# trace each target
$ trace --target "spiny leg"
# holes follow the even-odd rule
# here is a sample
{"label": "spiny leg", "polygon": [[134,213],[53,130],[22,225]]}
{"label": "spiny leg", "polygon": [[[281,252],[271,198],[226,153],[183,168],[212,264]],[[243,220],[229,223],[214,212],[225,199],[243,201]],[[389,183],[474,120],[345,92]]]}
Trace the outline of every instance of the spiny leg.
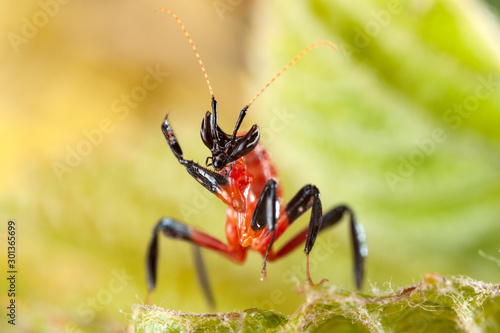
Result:
{"label": "spiny leg", "polygon": [[[159,254],[158,247],[158,236],[161,231],[166,237],[184,240],[188,241],[198,246],[214,250],[237,262],[242,262],[245,258],[247,248],[235,247],[231,247],[211,236],[188,226],[174,219],[167,217],[163,217],[157,224],[153,230],[151,239],[148,247],[146,259],[146,270],[148,291],[147,304],[152,294],[156,287],[157,275],[157,266]],[[197,262],[197,271],[202,274],[206,274],[203,263],[200,267],[198,258],[194,257]],[[205,295],[211,295],[210,288],[205,289],[202,282],[202,286]],[[199,281],[206,280],[203,276],[199,276]],[[207,301],[210,305],[211,301],[208,296]]]}
{"label": "spiny leg", "polygon": [[[203,167],[193,161],[184,159],[183,153],[172,128],[168,120],[168,113],[163,122],[161,127],[167,142],[175,157],[178,159],[179,163],[185,166],[186,170],[195,180],[212,193],[216,195],[225,203],[229,205],[233,205],[230,186],[228,180],[222,175],[209,169]],[[242,210],[242,207],[232,207],[238,211]]]}

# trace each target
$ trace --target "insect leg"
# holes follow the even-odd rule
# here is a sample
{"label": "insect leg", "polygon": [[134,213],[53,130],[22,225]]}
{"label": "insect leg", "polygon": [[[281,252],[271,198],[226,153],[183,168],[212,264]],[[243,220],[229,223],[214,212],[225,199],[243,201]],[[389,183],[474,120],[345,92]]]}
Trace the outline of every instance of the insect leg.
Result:
{"label": "insect leg", "polygon": [[354,212],[347,205],[339,205],[331,210],[324,216],[321,230],[326,229],[338,223],[347,212],[350,218],[350,230],[353,253],[355,282],[358,290],[361,290],[364,273],[364,260],[368,253],[368,248],[366,242],[366,237],[363,226],[356,219]]}
{"label": "insect leg", "polygon": [[306,280],[309,284],[313,284],[310,274],[309,255],[313,247],[322,224],[322,205],[319,197],[320,195],[319,191],[315,185],[306,185],[291,199],[286,208],[286,215],[289,220],[289,225],[295,221],[298,217],[304,213],[310,208],[312,208],[310,220],[307,231],[305,242],[304,252],[306,256]]}
{"label": "insect leg", "polygon": [[185,165],[188,162],[184,159],[182,150],[178,142],[173,130],[170,125],[168,121],[168,117],[169,113],[167,113],[161,126],[162,131],[170,148],[175,156],[181,164]]}
{"label": "insect leg", "polygon": [[237,211],[244,211],[245,207],[240,205],[243,201],[239,200],[233,200],[229,183],[227,179],[222,175],[204,167],[190,160],[184,159],[183,153],[172,128],[168,121],[168,113],[163,122],[161,127],[167,142],[173,153],[180,163],[185,166],[188,173],[204,187],[211,192],[216,195],[225,203],[233,207]]}
{"label": "insect leg", "polygon": [[[313,247],[322,223],[322,209],[321,202],[319,198],[319,191],[315,185],[306,185],[291,199],[280,216],[276,225],[277,229],[270,240],[268,236],[264,241],[264,244],[269,244],[266,253],[269,257],[270,261],[276,260],[289,252],[305,241],[304,253],[306,254],[306,281],[312,285],[309,266],[309,255]],[[299,217],[311,208],[311,214],[308,228],[300,233],[300,239],[297,239],[294,243],[290,244],[293,240],[288,242],[284,247],[276,253],[270,250],[274,240],[274,236],[278,237]]]}
{"label": "insect leg", "polygon": [[213,294],[210,285],[206,268],[204,262],[200,247],[193,243],[193,255],[198,278],[199,282],[204,294],[208,307],[211,312],[214,312],[215,308],[215,303]]}
{"label": "insect leg", "polygon": [[[323,216],[320,232],[329,228],[337,224],[347,212],[350,217],[350,231],[354,257],[354,269],[355,283],[358,290],[361,289],[364,273],[364,260],[368,253],[368,249],[366,243],[366,237],[362,226],[356,219],[354,212],[347,205],[339,205],[331,210]],[[274,260],[284,256],[301,244],[306,240],[308,230],[306,228],[289,241],[277,252],[273,258]],[[287,207],[287,212],[288,216],[294,217],[293,207],[289,204]],[[291,224],[295,219],[290,219],[288,224]],[[293,208],[288,212],[288,207]]]}
{"label": "insect leg", "polygon": [[267,234],[272,233],[273,234],[266,251],[263,262],[262,271],[262,279],[266,279],[266,266],[268,257],[276,236],[276,227],[280,210],[280,204],[277,195],[277,182],[273,179],[269,179],[264,188],[257,203],[252,217],[250,226],[254,231],[263,230],[267,225]]}
{"label": "insect leg", "polygon": [[[174,219],[168,217],[164,217],[157,223],[152,232],[152,236],[148,248],[146,258],[146,269],[148,293],[148,304],[150,296],[156,287],[157,275],[157,266],[159,254],[158,247],[158,236],[161,231],[166,237],[188,241],[198,246],[214,250],[237,262],[241,262],[245,259],[246,253],[246,248],[234,246],[229,246],[209,235],[195,229]],[[204,268],[198,270],[204,271]],[[200,268],[199,263],[197,268]]]}

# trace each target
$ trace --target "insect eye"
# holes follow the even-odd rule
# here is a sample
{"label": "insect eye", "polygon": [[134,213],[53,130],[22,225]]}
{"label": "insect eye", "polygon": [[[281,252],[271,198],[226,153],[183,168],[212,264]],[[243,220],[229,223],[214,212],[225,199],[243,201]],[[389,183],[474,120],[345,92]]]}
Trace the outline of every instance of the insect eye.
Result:
{"label": "insect eye", "polygon": [[213,167],[217,170],[221,170],[222,169],[227,165],[228,161],[228,156],[227,154],[223,152],[219,152],[219,153],[214,154],[212,158],[212,163]]}

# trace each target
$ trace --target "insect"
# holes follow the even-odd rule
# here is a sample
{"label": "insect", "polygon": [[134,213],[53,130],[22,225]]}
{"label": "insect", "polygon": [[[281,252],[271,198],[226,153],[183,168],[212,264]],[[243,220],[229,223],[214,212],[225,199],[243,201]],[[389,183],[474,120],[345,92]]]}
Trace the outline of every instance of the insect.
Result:
{"label": "insect", "polygon": [[[213,297],[209,287],[205,267],[201,258],[199,247],[211,249],[238,263],[244,263],[249,249],[259,252],[263,257],[261,276],[266,279],[266,263],[281,258],[305,242],[304,252],[306,259],[306,282],[313,286],[309,265],[309,257],[319,233],[337,224],[344,215],[349,215],[351,240],[354,254],[354,272],[356,288],[361,289],[364,270],[364,260],[368,252],[363,228],[357,221],[353,210],[346,205],[338,205],[323,215],[319,189],[314,185],[304,185],[288,203],[284,204],[278,176],[268,153],[259,142],[260,132],[258,125],[254,125],[245,133],[239,135],[238,131],[250,106],[272,82],[291,66],[313,48],[323,45],[336,49],[335,45],[329,42],[321,41],[309,45],[272,78],[241,111],[231,134],[224,132],[218,125],[217,103],[206,71],[196,47],[180,19],[168,9],[159,9],[159,11],[168,13],[177,21],[187,38],[199,62],[211,95],[211,112],[207,111],[203,118],[201,126],[201,139],[212,155],[207,158],[204,166],[184,158],[183,152],[168,119],[168,113],[161,125],[161,129],[172,152],[177,160],[196,181],[227,204],[225,231],[226,229],[227,244],[174,218],[164,217],[159,220],[152,232],[152,237],[147,250],[146,267],[147,271],[148,299],[156,287],[158,256],[158,237],[160,233],[167,237],[188,241],[195,245],[195,260],[199,278],[209,305],[214,306]],[[295,220],[311,209],[309,225],[279,249],[274,248],[274,243]]]}

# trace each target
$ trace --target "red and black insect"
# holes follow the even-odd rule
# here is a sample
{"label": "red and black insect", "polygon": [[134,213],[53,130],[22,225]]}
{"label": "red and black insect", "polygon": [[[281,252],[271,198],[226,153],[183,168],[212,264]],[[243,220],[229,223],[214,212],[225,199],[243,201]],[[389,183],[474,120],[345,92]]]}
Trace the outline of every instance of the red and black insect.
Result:
{"label": "red and black insect", "polygon": [[[364,269],[364,259],[368,253],[362,226],[357,222],[353,210],[344,204],[335,207],[323,215],[319,189],[314,185],[305,185],[287,204],[283,204],[282,193],[277,174],[269,155],[259,142],[260,134],[259,127],[255,124],[245,133],[238,136],[238,131],[248,109],[258,96],[279,76],[314,47],[324,45],[337,49],[331,42],[322,41],[311,44],[298,55],[267,83],[263,89],[241,110],[232,134],[225,133],[218,125],[217,102],[201,59],[192,40],[178,17],[168,9],[158,9],[173,16],[181,27],[192,46],[203,72],[211,95],[211,112],[207,111],[201,123],[201,137],[203,142],[210,150],[211,156],[207,158],[205,167],[185,158],[168,119],[168,113],[161,126],[162,131],[171,150],[178,161],[194,179],[228,205],[226,213],[226,243],[170,217],[162,217],[154,228],[147,253],[147,282],[150,295],[156,286],[158,251],[158,235],[161,231],[165,237],[185,240],[194,244],[196,265],[202,286],[209,303],[213,304],[213,299],[209,288],[199,247],[207,248],[220,253],[237,263],[244,263],[249,248],[258,252],[263,256],[262,278],[266,278],[266,263],[281,258],[305,242],[304,252],[306,256],[306,282],[312,285],[309,267],[309,256],[319,233],[337,224],[345,214],[349,215],[350,230],[354,256],[354,275],[357,288],[361,288]],[[311,208],[310,225],[277,250],[273,247],[274,243],[295,220]]]}

